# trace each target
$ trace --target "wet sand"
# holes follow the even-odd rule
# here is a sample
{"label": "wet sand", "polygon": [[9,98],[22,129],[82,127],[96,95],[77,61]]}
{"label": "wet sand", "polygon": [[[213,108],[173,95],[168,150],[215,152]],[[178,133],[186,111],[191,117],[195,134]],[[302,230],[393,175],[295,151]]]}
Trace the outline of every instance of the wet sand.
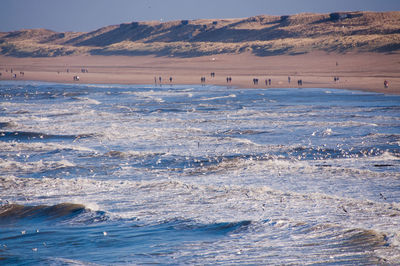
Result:
{"label": "wet sand", "polygon": [[[154,84],[156,78],[159,85],[159,77],[162,77],[162,84],[200,84],[201,76],[206,78],[206,84],[227,85],[244,88],[297,88],[299,78],[303,81],[302,87],[317,88],[339,88],[370,91],[392,94],[400,94],[400,53],[390,54],[367,53],[355,54],[329,54],[320,52],[316,53],[297,55],[286,55],[263,57],[259,57],[249,54],[234,54],[214,55],[190,58],[143,56],[72,56],[48,58],[19,58],[0,56],[0,80],[29,80],[68,83],[123,84]],[[271,85],[265,86],[265,79],[271,79]],[[384,88],[383,82],[389,80],[389,88]],[[258,85],[253,84],[254,77],[259,79]],[[227,83],[226,77],[231,77],[233,82]],[[80,77],[79,81],[72,80],[75,75]],[[211,77],[210,72],[215,72],[215,78]],[[87,69],[88,73],[82,73],[81,69]],[[334,81],[334,76],[339,77],[339,81]],[[168,80],[172,76],[172,83]],[[16,79],[12,75],[16,73]],[[288,77],[292,79],[288,83]],[[22,70],[24,75],[19,74]]]}

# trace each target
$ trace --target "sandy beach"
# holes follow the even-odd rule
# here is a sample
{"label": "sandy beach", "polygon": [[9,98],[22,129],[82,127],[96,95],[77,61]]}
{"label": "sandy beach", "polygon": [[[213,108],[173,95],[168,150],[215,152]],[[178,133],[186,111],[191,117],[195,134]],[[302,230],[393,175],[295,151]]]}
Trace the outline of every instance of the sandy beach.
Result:
{"label": "sandy beach", "polygon": [[[400,94],[400,53],[389,54],[367,53],[341,54],[318,52],[299,55],[287,55],[260,57],[247,53],[214,55],[189,58],[147,56],[67,56],[48,58],[21,58],[0,56],[0,80],[29,80],[68,83],[121,84],[154,84],[155,79],[162,78],[162,84],[199,84],[202,76],[206,78],[206,84],[225,85],[244,88],[283,88],[298,87],[297,80],[303,80],[302,87],[315,88],[337,88],[370,91],[392,94]],[[259,82],[256,86],[252,83],[254,78],[258,78]],[[271,85],[266,86],[265,79],[271,79]],[[386,79],[389,83],[389,87],[385,88],[383,84]],[[228,85],[226,77],[231,77],[232,81]],[[79,76],[79,81],[72,80],[75,75]],[[211,77],[210,72],[215,72],[215,77]],[[339,77],[339,81],[334,82],[334,77]],[[88,73],[82,73],[82,69],[86,69]],[[287,82],[290,76],[291,82]]]}

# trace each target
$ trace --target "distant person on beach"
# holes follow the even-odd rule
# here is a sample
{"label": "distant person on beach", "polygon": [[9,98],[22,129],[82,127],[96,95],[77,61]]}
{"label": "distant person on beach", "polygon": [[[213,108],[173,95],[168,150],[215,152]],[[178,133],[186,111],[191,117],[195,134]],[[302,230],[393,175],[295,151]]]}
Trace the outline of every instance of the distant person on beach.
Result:
{"label": "distant person on beach", "polygon": [[288,81],[289,85],[291,82],[291,78],[292,77],[288,76]]}
{"label": "distant person on beach", "polygon": [[162,80],[161,75],[159,78],[159,82],[161,85]]}
{"label": "distant person on beach", "polygon": [[388,88],[389,87],[389,83],[386,79],[384,82],[384,88]]}
{"label": "distant person on beach", "polygon": [[173,79],[172,77],[171,77],[169,78],[170,82],[171,84]]}
{"label": "distant person on beach", "polygon": [[269,86],[270,85],[271,85],[272,80],[270,79],[268,79]]}

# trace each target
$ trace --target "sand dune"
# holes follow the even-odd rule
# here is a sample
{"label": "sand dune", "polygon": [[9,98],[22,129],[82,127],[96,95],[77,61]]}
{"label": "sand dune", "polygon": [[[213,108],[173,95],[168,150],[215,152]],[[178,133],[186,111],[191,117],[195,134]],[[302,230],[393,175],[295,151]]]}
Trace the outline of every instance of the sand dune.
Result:
{"label": "sand dune", "polygon": [[0,34],[0,54],[18,57],[46,57],[87,54],[92,55],[149,55],[183,57],[192,57],[226,53],[235,54],[249,52],[259,56],[265,56],[289,54],[294,55],[318,51],[342,53],[353,52],[375,52],[386,53],[400,50],[400,12],[348,12],[344,13],[318,14],[301,14],[289,16],[268,16],[264,15],[240,19],[192,20],[186,20],[166,22],[134,22],[104,27],[88,33],[70,32],[59,33],[43,29],[32,29]]}

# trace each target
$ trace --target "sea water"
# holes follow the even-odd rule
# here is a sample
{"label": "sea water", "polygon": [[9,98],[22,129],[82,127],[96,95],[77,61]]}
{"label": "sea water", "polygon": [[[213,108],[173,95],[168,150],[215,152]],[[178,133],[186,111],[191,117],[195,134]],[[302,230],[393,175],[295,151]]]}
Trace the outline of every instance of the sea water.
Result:
{"label": "sea water", "polygon": [[0,264],[48,265],[127,264],[347,264],[400,264],[400,96],[335,89],[242,89],[214,86],[88,85],[4,81],[0,86]]}

